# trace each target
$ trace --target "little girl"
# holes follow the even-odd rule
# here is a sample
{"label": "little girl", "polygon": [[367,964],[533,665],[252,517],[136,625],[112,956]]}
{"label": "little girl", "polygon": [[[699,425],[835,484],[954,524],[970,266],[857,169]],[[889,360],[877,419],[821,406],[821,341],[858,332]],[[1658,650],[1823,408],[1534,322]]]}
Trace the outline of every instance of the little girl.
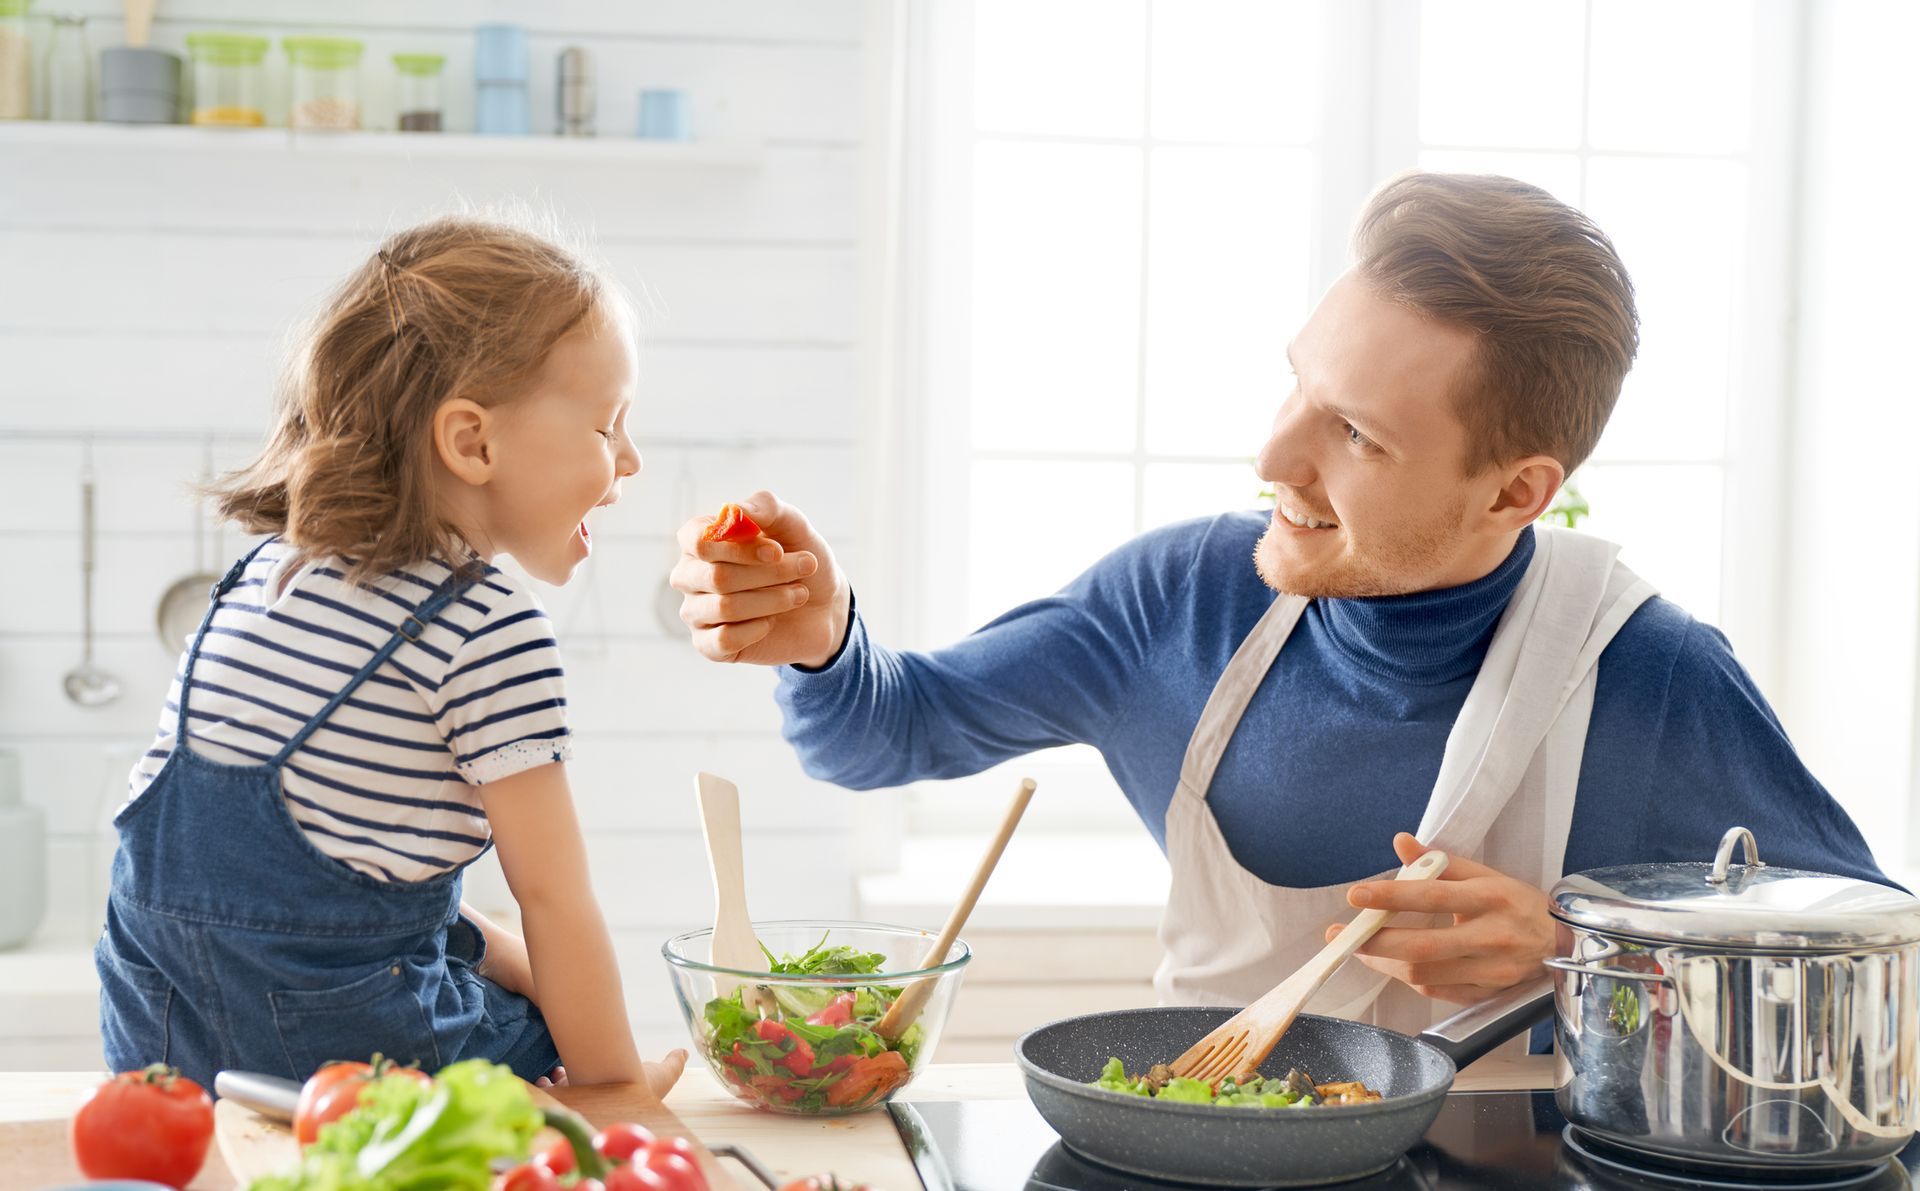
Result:
{"label": "little girl", "polygon": [[[524,1077],[596,1082],[648,1079],[664,1093],[686,1057],[642,1065],[628,1026],[613,948],[594,896],[564,766],[571,750],[559,653],[547,617],[525,586],[488,563],[503,552],[544,582],[563,584],[591,550],[585,515],[614,501],[641,461],[624,428],[637,374],[626,306],[606,281],[555,245],[525,231],[467,218],[445,218],[394,236],[329,299],[289,374],[278,424],[262,457],[215,489],[222,515],[267,538],[227,572],[179,666],[155,742],[136,766],[122,810],[106,927],[97,949],[105,1056],[115,1072],[166,1061],[208,1088],[220,1068],[306,1078],[325,1062],[381,1054],[432,1069],[472,1056],[503,1062]],[[494,844],[523,918],[524,940],[462,906],[461,870]]]}

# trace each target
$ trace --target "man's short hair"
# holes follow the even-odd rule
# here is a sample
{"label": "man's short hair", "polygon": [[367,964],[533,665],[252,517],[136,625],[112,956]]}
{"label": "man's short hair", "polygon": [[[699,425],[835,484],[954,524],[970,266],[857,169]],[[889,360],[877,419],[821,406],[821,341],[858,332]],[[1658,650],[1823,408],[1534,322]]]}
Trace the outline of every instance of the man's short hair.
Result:
{"label": "man's short hair", "polygon": [[1590,455],[1601,436],[1638,347],[1638,321],[1631,282],[1609,238],[1585,215],[1534,186],[1501,176],[1409,172],[1387,182],[1371,197],[1353,236],[1357,272],[1376,292],[1444,323],[1464,326],[1478,333],[1478,349],[1455,394],[1456,411],[1468,430],[1467,473],[1537,453],[1555,457],[1570,473]]}

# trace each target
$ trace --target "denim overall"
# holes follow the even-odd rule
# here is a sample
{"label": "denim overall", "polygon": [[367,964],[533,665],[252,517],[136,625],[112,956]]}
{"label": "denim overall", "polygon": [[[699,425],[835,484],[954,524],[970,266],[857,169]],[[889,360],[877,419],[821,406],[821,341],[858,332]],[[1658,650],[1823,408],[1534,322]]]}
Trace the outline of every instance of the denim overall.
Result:
{"label": "denim overall", "polygon": [[192,672],[219,600],[238,581],[259,545],[223,577],[190,647],[181,679],[175,745],[159,774],[114,820],[119,834],[105,929],[96,950],[105,1058],[114,1072],[167,1062],[209,1090],[218,1069],[254,1071],[303,1080],[330,1059],[366,1059],[375,1052],[434,1071],[461,1058],[486,1057],[531,1080],[550,1071],[558,1055],[537,1007],[477,974],[486,944],[477,928],[460,916],[461,878],[458,869],[422,882],[385,882],[352,869],[316,849],[290,814],[281,789],[280,766],[405,640],[413,640],[473,582],[455,573],[414,610],[355,676],[264,765],[229,765],[202,758],[188,747],[188,709]]}

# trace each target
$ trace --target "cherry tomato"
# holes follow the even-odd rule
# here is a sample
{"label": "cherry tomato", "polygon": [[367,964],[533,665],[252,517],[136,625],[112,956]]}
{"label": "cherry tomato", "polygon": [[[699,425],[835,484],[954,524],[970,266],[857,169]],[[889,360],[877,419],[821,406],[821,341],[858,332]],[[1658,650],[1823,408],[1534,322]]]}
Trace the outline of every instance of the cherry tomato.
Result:
{"label": "cherry tomato", "polygon": [[605,1191],[671,1191],[671,1185],[661,1173],[640,1166],[625,1165],[615,1167],[608,1172],[605,1182]]}
{"label": "cherry tomato", "polygon": [[555,1173],[536,1161],[516,1166],[496,1178],[492,1186],[492,1191],[559,1191],[561,1184]]}
{"label": "cherry tomato", "polygon": [[70,1139],[75,1161],[85,1175],[95,1179],[144,1179],[178,1188],[187,1186],[203,1165],[214,1128],[212,1102],[200,1086],[161,1063],[142,1070],[119,1074],[90,1092],[71,1120]]}
{"label": "cherry tomato", "polygon": [[593,1149],[611,1162],[625,1162],[637,1152],[646,1150],[654,1144],[655,1138],[651,1132],[643,1127],[628,1123],[618,1123],[609,1126],[594,1135],[592,1141]]}
{"label": "cherry tomato", "polygon": [[761,529],[740,505],[729,503],[724,505],[702,535],[703,542],[749,540],[760,535]]}
{"label": "cherry tomato", "polygon": [[544,1144],[537,1144],[531,1162],[542,1166],[556,1176],[562,1177],[572,1172],[576,1164],[575,1155],[571,1144],[565,1136],[549,1130],[553,1137]]}
{"label": "cherry tomato", "polygon": [[320,1128],[357,1107],[360,1094],[371,1082],[390,1074],[403,1076],[423,1083],[431,1083],[430,1077],[418,1069],[402,1066],[376,1053],[370,1062],[335,1062],[326,1064],[303,1085],[295,1110],[294,1131],[297,1143],[304,1148],[316,1140]]}

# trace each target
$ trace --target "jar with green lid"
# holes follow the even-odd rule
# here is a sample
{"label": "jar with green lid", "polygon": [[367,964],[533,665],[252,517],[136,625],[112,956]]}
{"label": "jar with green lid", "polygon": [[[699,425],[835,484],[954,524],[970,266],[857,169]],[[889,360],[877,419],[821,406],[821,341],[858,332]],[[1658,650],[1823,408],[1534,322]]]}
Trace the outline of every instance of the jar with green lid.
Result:
{"label": "jar with green lid", "polygon": [[244,34],[213,32],[190,33],[185,40],[190,54],[193,92],[191,124],[215,126],[259,127],[265,124],[265,84],[263,63],[271,42],[266,38]]}
{"label": "jar with green lid", "polygon": [[360,62],[364,45],[354,38],[316,37],[289,37],[282,40],[291,65],[289,125],[297,129],[358,129],[361,125]]}
{"label": "jar with green lid", "polygon": [[397,75],[397,105],[399,130],[410,132],[441,132],[444,127],[443,55],[434,54],[407,54],[394,54],[393,60]]}
{"label": "jar with green lid", "polygon": [[28,0],[0,0],[0,120],[31,118],[33,93],[32,74],[34,52],[28,17]]}

